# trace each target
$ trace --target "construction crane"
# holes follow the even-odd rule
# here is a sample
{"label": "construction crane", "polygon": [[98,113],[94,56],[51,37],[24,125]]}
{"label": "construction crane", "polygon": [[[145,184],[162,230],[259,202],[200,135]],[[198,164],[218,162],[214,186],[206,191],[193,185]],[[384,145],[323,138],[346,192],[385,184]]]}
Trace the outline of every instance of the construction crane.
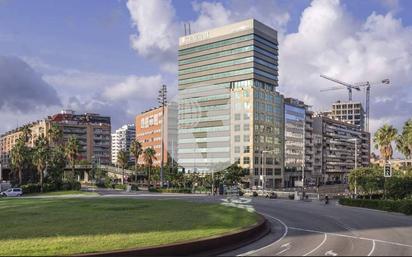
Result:
{"label": "construction crane", "polygon": [[[358,91],[360,91],[360,86],[356,85],[354,85],[338,80],[325,75],[320,75],[320,77],[327,79],[334,82],[342,85],[346,87],[348,91],[349,101],[352,101],[352,89],[354,89]],[[334,87],[332,88],[321,90],[321,92],[334,90],[338,90],[343,89],[340,87]]]}
{"label": "construction crane", "polygon": [[390,80],[388,79],[383,79],[383,80],[372,82],[368,82],[370,81],[356,83],[354,84],[360,87],[364,87],[365,89],[366,102],[365,104],[366,112],[365,110],[366,116],[366,121],[365,128],[369,133],[369,126],[370,100],[370,87],[374,85],[382,84],[386,84],[388,85],[390,84]]}
{"label": "construction crane", "polygon": [[[383,84],[390,84],[390,80],[388,79],[384,79],[379,81],[371,82],[368,81],[364,82],[354,83],[352,84],[341,81],[324,75],[320,75],[321,77],[332,81],[338,83],[347,87],[349,94],[349,101],[352,101],[352,89],[357,89],[355,90],[360,91],[360,87],[366,88],[365,89],[365,94],[366,98],[365,105],[365,118],[366,122],[365,127],[366,131],[369,131],[369,127],[370,105],[370,87],[374,85]],[[321,92],[335,90],[339,90],[344,88],[340,87],[333,87],[335,88],[324,89],[326,90],[321,90]]]}

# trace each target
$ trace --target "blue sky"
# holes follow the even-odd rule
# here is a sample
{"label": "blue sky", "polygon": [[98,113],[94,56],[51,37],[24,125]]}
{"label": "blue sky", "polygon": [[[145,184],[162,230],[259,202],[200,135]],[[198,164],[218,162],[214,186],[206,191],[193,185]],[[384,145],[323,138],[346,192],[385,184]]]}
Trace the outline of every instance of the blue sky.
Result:
{"label": "blue sky", "polygon": [[[35,0],[0,0],[0,133],[13,128],[18,124],[41,118],[65,108],[72,108],[79,112],[96,112],[113,117],[113,129],[125,123],[133,122],[133,117],[140,112],[155,105],[155,93],[162,83],[166,83],[172,95],[176,93],[177,79],[176,72],[177,40],[183,33],[183,22],[190,22],[195,32],[248,18],[255,18],[279,30],[280,56],[280,90],[283,94],[305,100],[316,111],[326,110],[331,103],[347,96],[344,92],[319,93],[320,89],[334,86],[319,78],[319,74],[325,73],[350,82],[380,79],[388,76],[393,82],[392,90],[377,88],[373,92],[371,127],[373,131],[386,122],[392,123],[400,128],[405,120],[411,117],[412,94],[410,88],[412,80],[412,1],[404,0],[313,0],[260,0],[191,1],[175,0]],[[15,86],[12,75],[25,77],[21,85]],[[43,97],[18,93],[24,91],[44,92]],[[20,101],[34,104],[34,108],[19,108]],[[354,99],[363,100],[363,94],[357,94]],[[59,101],[50,101],[55,96]]]}

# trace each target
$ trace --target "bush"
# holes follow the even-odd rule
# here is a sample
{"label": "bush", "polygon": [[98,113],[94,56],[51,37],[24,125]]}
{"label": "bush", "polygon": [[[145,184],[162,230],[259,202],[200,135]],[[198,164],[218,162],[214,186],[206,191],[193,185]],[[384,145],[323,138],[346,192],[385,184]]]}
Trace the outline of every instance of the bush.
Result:
{"label": "bush", "polygon": [[61,190],[65,191],[72,190],[79,190],[81,189],[81,185],[80,182],[76,181],[65,181],[62,183]]}
{"label": "bush", "polygon": [[138,185],[134,184],[131,185],[131,190],[134,191],[139,191]]}
{"label": "bush", "polygon": [[253,191],[252,195],[253,197],[257,197],[258,195],[259,194],[255,191]]}
{"label": "bush", "polygon": [[408,215],[412,215],[412,200],[378,200],[358,199],[342,198],[338,200],[340,204],[345,205],[359,207],[374,209],[393,212],[398,212],[403,213]]}
{"label": "bush", "polygon": [[294,200],[295,198],[295,194],[289,194],[288,197],[290,200]]}
{"label": "bush", "polygon": [[115,189],[126,190],[127,185],[125,184],[115,184]]}
{"label": "bush", "polygon": [[33,183],[24,185],[21,186],[23,193],[24,194],[39,193],[41,188],[40,185],[41,184],[31,184]]}
{"label": "bush", "polygon": [[168,193],[191,193],[191,189],[187,188],[166,188],[162,189],[158,188],[150,188],[149,191],[150,192]]}

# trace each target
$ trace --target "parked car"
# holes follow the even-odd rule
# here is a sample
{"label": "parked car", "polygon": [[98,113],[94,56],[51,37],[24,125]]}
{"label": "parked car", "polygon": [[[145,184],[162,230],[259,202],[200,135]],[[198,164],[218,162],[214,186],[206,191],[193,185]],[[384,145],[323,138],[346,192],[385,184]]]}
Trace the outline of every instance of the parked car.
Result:
{"label": "parked car", "polygon": [[5,191],[1,192],[1,196],[6,197],[18,197],[23,195],[23,192],[21,188],[11,188]]}

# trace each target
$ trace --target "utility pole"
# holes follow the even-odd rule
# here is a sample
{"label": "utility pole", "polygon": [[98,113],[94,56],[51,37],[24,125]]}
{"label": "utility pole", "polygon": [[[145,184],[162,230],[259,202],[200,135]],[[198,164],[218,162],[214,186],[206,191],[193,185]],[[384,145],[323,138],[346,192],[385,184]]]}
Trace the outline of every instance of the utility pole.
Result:
{"label": "utility pole", "polygon": [[[351,138],[353,139],[349,139],[349,141],[354,141],[355,143],[355,162],[354,166],[355,170],[357,169],[357,165],[358,151],[357,143],[358,139],[356,138]],[[355,198],[357,195],[357,183],[356,170],[355,172],[355,190],[354,188],[355,192],[354,192],[355,194]]]}
{"label": "utility pole", "polygon": [[164,136],[165,132],[164,129],[165,117],[164,119],[165,113],[165,107],[167,103],[167,89],[166,85],[163,84],[160,90],[159,91],[158,102],[162,109],[162,116],[161,135],[161,159],[160,176],[161,188],[163,188],[164,164]]}

